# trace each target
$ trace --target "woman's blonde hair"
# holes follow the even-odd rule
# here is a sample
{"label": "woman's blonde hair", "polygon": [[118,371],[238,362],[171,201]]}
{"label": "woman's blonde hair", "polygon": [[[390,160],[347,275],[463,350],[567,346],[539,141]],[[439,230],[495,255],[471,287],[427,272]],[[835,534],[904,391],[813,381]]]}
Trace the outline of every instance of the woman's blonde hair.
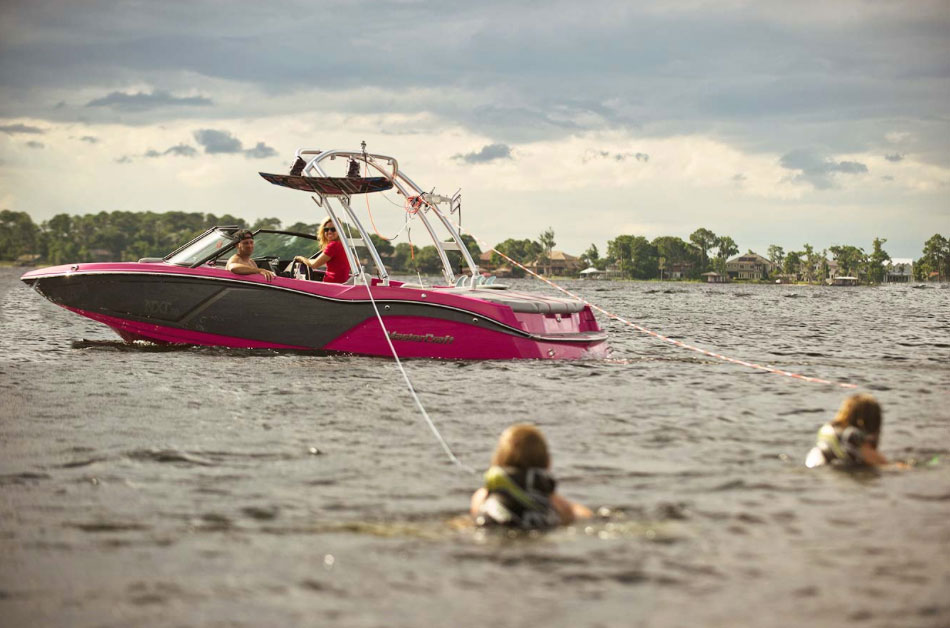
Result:
{"label": "woman's blonde hair", "polygon": [[[320,242],[321,250],[326,247],[329,241],[328,240],[325,231],[326,226],[332,223],[332,218],[327,215],[320,224],[316,234]],[[338,225],[336,229],[339,229]],[[339,234],[339,230],[337,233]]]}
{"label": "woman's blonde hair", "polygon": [[517,424],[509,427],[502,433],[492,459],[492,466],[526,468],[542,468],[546,469],[550,467],[550,459],[546,442],[540,430],[533,425],[525,424]]}
{"label": "woman's blonde hair", "polygon": [[870,394],[853,394],[844,400],[833,421],[834,425],[838,427],[855,426],[870,434],[878,433],[881,429],[882,413],[880,405]]}

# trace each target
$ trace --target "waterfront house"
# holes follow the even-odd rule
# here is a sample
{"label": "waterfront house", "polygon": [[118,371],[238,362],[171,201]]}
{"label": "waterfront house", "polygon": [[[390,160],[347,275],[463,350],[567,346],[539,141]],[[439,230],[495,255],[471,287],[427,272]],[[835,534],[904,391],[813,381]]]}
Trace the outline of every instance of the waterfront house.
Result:
{"label": "waterfront house", "polygon": [[549,256],[544,262],[534,261],[525,265],[538,274],[547,274],[557,276],[572,276],[578,273],[583,266],[583,262],[577,257],[568,254],[562,251],[552,250]]}
{"label": "waterfront house", "polygon": [[703,273],[701,276],[706,278],[707,283],[727,283],[729,280],[728,276],[721,275],[717,272],[713,271],[709,271],[711,272]]}
{"label": "waterfront house", "polygon": [[766,279],[773,268],[772,262],[766,258],[756,253],[751,252],[738,256],[726,261],[726,274],[729,279],[748,280],[753,280]]}
{"label": "waterfront house", "polygon": [[675,280],[687,278],[695,265],[691,262],[674,262],[667,265],[664,260],[660,265],[660,279],[670,279]]}
{"label": "waterfront house", "polygon": [[885,268],[884,283],[905,283],[910,282],[913,278],[913,259],[907,258],[892,258]]}

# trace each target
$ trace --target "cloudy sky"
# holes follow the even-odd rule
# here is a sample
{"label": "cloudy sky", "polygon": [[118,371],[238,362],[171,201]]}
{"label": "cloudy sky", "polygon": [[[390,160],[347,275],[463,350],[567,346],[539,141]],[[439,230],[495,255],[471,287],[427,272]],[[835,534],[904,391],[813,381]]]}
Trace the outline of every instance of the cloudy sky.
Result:
{"label": "cloudy sky", "polygon": [[307,2],[211,1],[5,1],[0,4],[0,208],[29,212],[37,222],[57,214],[123,210],[182,210],[316,222],[319,209],[300,193],[270,186],[256,172],[287,172],[296,148],[355,148],[365,139],[370,151],[396,156],[405,172],[424,188],[448,194],[462,188],[464,226],[490,244],[507,237],[534,238],[547,227],[554,228],[558,248],[578,255],[593,242],[604,252],[607,240],[619,234],[684,237],[700,226],[734,238],[742,250],[852,244],[869,249],[874,236],[885,237],[891,257],[919,257],[923,242],[934,233],[950,234],[950,2],[924,0],[771,2],[670,0],[660,3],[605,0],[524,2],[311,0]]}

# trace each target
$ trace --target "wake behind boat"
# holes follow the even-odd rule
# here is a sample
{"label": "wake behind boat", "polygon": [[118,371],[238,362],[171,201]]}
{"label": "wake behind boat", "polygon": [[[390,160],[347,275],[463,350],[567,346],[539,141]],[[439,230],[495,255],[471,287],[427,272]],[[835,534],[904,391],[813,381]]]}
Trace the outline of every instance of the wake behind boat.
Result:
{"label": "wake behind boat", "polygon": [[[607,355],[606,334],[600,329],[590,308],[580,301],[505,290],[484,282],[476,263],[448,215],[459,200],[425,192],[401,171],[395,158],[358,151],[300,149],[290,175],[259,173],[270,183],[310,193],[336,225],[351,274],[344,283],[325,283],[304,264],[294,264],[295,255],[315,258],[321,253],[316,236],[267,228],[255,232],[254,259],[259,266],[272,269],[278,275],[270,282],[260,275],[236,275],[224,267],[237,246],[234,236],[239,227],[212,227],[163,258],[123,263],[81,263],[34,270],[21,278],[53,303],[113,328],[124,340],[228,347],[291,349],[391,357],[387,336],[399,356],[456,359],[563,359],[598,358]],[[351,195],[377,193],[392,189],[405,198],[410,221],[419,221],[432,240],[441,263],[444,284],[428,287],[391,280],[379,253],[350,204]],[[345,176],[330,176],[326,168],[335,160],[350,166]],[[455,274],[447,253],[457,251],[468,273]],[[360,167],[379,176],[359,176]]]}

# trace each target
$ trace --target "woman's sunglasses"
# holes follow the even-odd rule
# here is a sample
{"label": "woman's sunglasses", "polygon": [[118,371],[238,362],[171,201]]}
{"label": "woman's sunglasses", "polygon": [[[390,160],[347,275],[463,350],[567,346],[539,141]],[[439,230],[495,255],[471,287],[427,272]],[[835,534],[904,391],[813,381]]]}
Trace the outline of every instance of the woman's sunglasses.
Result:
{"label": "woman's sunglasses", "polygon": [[336,231],[335,227],[327,227],[325,228],[324,229],[324,233],[332,232],[336,232]]}

